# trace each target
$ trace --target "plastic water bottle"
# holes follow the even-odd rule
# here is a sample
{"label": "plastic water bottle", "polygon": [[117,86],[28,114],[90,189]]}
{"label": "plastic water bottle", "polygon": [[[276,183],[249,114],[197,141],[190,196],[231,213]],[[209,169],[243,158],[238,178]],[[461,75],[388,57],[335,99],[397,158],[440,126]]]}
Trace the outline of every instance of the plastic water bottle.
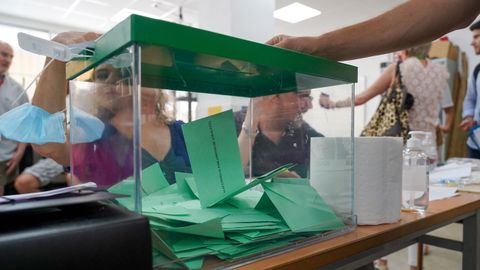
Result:
{"label": "plastic water bottle", "polygon": [[438,160],[438,154],[436,145],[436,141],[434,141],[432,132],[423,132],[426,134],[422,143],[423,147],[422,147],[428,159],[428,171],[430,172],[437,166]]}
{"label": "plastic water bottle", "polygon": [[433,137],[433,133],[432,132],[420,131],[410,131],[409,134],[410,136],[414,136],[417,138],[422,140],[422,149],[425,153],[427,156],[427,163],[428,171],[430,172],[437,166],[438,160],[438,154],[436,144]]}
{"label": "plastic water bottle", "polygon": [[406,210],[421,211],[425,210],[428,206],[429,198],[428,164],[428,158],[422,148],[422,143],[421,134],[414,134],[407,140],[407,145],[403,152],[403,162],[402,185],[402,208]]}

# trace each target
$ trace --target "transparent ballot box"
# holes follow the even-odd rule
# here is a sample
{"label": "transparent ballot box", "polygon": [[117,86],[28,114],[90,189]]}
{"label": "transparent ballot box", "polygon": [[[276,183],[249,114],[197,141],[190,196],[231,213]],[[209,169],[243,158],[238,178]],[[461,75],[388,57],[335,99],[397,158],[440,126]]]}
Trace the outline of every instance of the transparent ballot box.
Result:
{"label": "transparent ballot box", "polygon": [[[77,182],[94,181],[100,188],[129,196],[117,199],[116,203],[148,217],[150,221],[154,266],[158,268],[202,268],[234,266],[340,235],[355,228],[353,200],[353,110],[351,105],[357,74],[355,67],[316,57],[185,26],[133,15],[96,40],[94,55],[71,61],[67,66],[67,76],[70,81],[70,134],[72,179]],[[334,107],[334,100],[347,104],[345,108]],[[320,98],[327,99],[327,105],[319,106]]]}

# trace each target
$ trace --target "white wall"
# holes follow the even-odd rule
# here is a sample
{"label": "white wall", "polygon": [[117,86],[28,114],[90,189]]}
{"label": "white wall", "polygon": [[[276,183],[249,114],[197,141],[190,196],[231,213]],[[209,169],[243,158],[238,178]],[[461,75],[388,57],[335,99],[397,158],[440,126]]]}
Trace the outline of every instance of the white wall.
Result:
{"label": "white wall", "polygon": [[254,0],[244,0],[240,1],[230,0],[203,0],[199,6],[199,28],[233,36],[258,42],[263,43],[274,35],[274,19],[272,16],[275,6],[274,0],[264,0],[260,1]]}
{"label": "white wall", "polygon": [[[460,50],[466,53],[468,61],[469,69],[468,74],[471,75],[475,66],[480,62],[480,56],[476,55],[471,45],[470,44],[472,40],[472,32],[468,29],[457,30],[452,32],[447,35],[450,41],[454,43],[455,45],[459,46]],[[461,63],[459,63],[459,71],[462,72],[461,67]]]}
{"label": "white wall", "polygon": [[[264,0],[260,1],[254,0],[244,0],[240,1],[234,0],[202,0],[199,9],[199,28],[262,43],[274,35],[274,19],[272,16],[275,6],[275,0]],[[217,107],[222,104],[221,110],[234,109],[248,105],[248,99],[227,96],[203,94],[197,94],[198,104],[196,112],[197,117],[201,118],[208,115],[208,109]]]}
{"label": "white wall", "polygon": [[271,0],[264,0],[260,1],[256,0],[241,0],[243,1],[234,0],[232,3],[234,12],[232,14],[232,35],[238,37],[258,42],[263,43],[270,39],[274,34],[274,19],[266,14],[273,14],[275,7],[275,1]]}

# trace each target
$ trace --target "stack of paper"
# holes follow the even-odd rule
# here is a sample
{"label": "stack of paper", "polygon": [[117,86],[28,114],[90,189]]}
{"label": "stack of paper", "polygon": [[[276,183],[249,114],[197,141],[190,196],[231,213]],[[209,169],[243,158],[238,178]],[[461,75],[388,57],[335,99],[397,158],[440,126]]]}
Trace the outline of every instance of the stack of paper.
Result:
{"label": "stack of paper", "polygon": [[44,191],[31,193],[2,196],[0,198],[0,204],[5,203],[10,203],[18,201],[22,201],[43,198],[52,197],[69,193],[80,192],[89,190],[97,188],[96,183],[92,182],[84,183],[51,190]]}
{"label": "stack of paper", "polygon": [[435,168],[429,175],[429,179],[432,184],[438,183],[444,180],[458,180],[466,177],[470,177],[472,172],[472,165],[467,163],[468,164],[461,164],[451,163],[446,165]]}
{"label": "stack of paper", "polygon": [[457,188],[455,187],[450,187],[434,186],[430,186],[429,189],[429,201],[439,200],[459,195],[457,192]]}
{"label": "stack of paper", "polygon": [[[185,179],[177,178],[177,183],[166,187],[142,197],[142,213],[149,218],[155,250],[155,262],[164,265],[174,262],[193,269],[202,266],[202,255],[214,255],[221,259],[230,260],[287,245],[292,241],[298,240],[315,233],[342,228],[343,224],[310,186],[305,184],[306,180],[298,179],[298,183],[283,182],[281,179],[262,184],[266,192],[247,190],[225,203],[202,209],[201,202],[191,191],[188,183],[181,188],[179,183],[186,183]],[[132,184],[131,180],[126,180],[112,187],[113,191],[129,190]],[[133,197],[119,199],[119,203],[129,208],[133,205]],[[144,177],[144,183],[149,180]]]}
{"label": "stack of paper", "polygon": [[[154,264],[166,267],[180,266],[195,269],[202,267],[204,256],[211,255],[223,260],[232,260],[282,246],[320,232],[342,228],[344,224],[309,184],[307,179],[284,179],[275,177],[291,168],[294,164],[286,164],[253,180],[248,185],[245,181],[233,124],[233,114],[229,111],[184,125],[184,134],[194,174],[175,172],[176,184],[169,185],[157,163],[143,170],[142,175],[142,213],[150,219],[154,251]],[[108,189],[113,192],[132,195],[134,182],[130,180],[125,180]],[[134,204],[132,196],[117,201],[131,210]],[[264,191],[251,190],[255,185],[261,185]]]}

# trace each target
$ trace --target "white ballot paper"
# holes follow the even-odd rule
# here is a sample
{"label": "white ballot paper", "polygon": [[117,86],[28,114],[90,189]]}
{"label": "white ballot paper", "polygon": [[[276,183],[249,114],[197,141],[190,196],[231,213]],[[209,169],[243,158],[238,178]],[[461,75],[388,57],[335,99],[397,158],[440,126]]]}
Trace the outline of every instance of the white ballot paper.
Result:
{"label": "white ballot paper", "polygon": [[14,195],[4,196],[0,197],[0,203],[8,203],[14,201],[20,201],[33,199],[40,198],[49,197],[69,193],[84,190],[93,189],[97,187],[96,183],[92,182],[88,182],[86,183],[80,184],[63,188],[56,189],[40,192],[31,193]]}

